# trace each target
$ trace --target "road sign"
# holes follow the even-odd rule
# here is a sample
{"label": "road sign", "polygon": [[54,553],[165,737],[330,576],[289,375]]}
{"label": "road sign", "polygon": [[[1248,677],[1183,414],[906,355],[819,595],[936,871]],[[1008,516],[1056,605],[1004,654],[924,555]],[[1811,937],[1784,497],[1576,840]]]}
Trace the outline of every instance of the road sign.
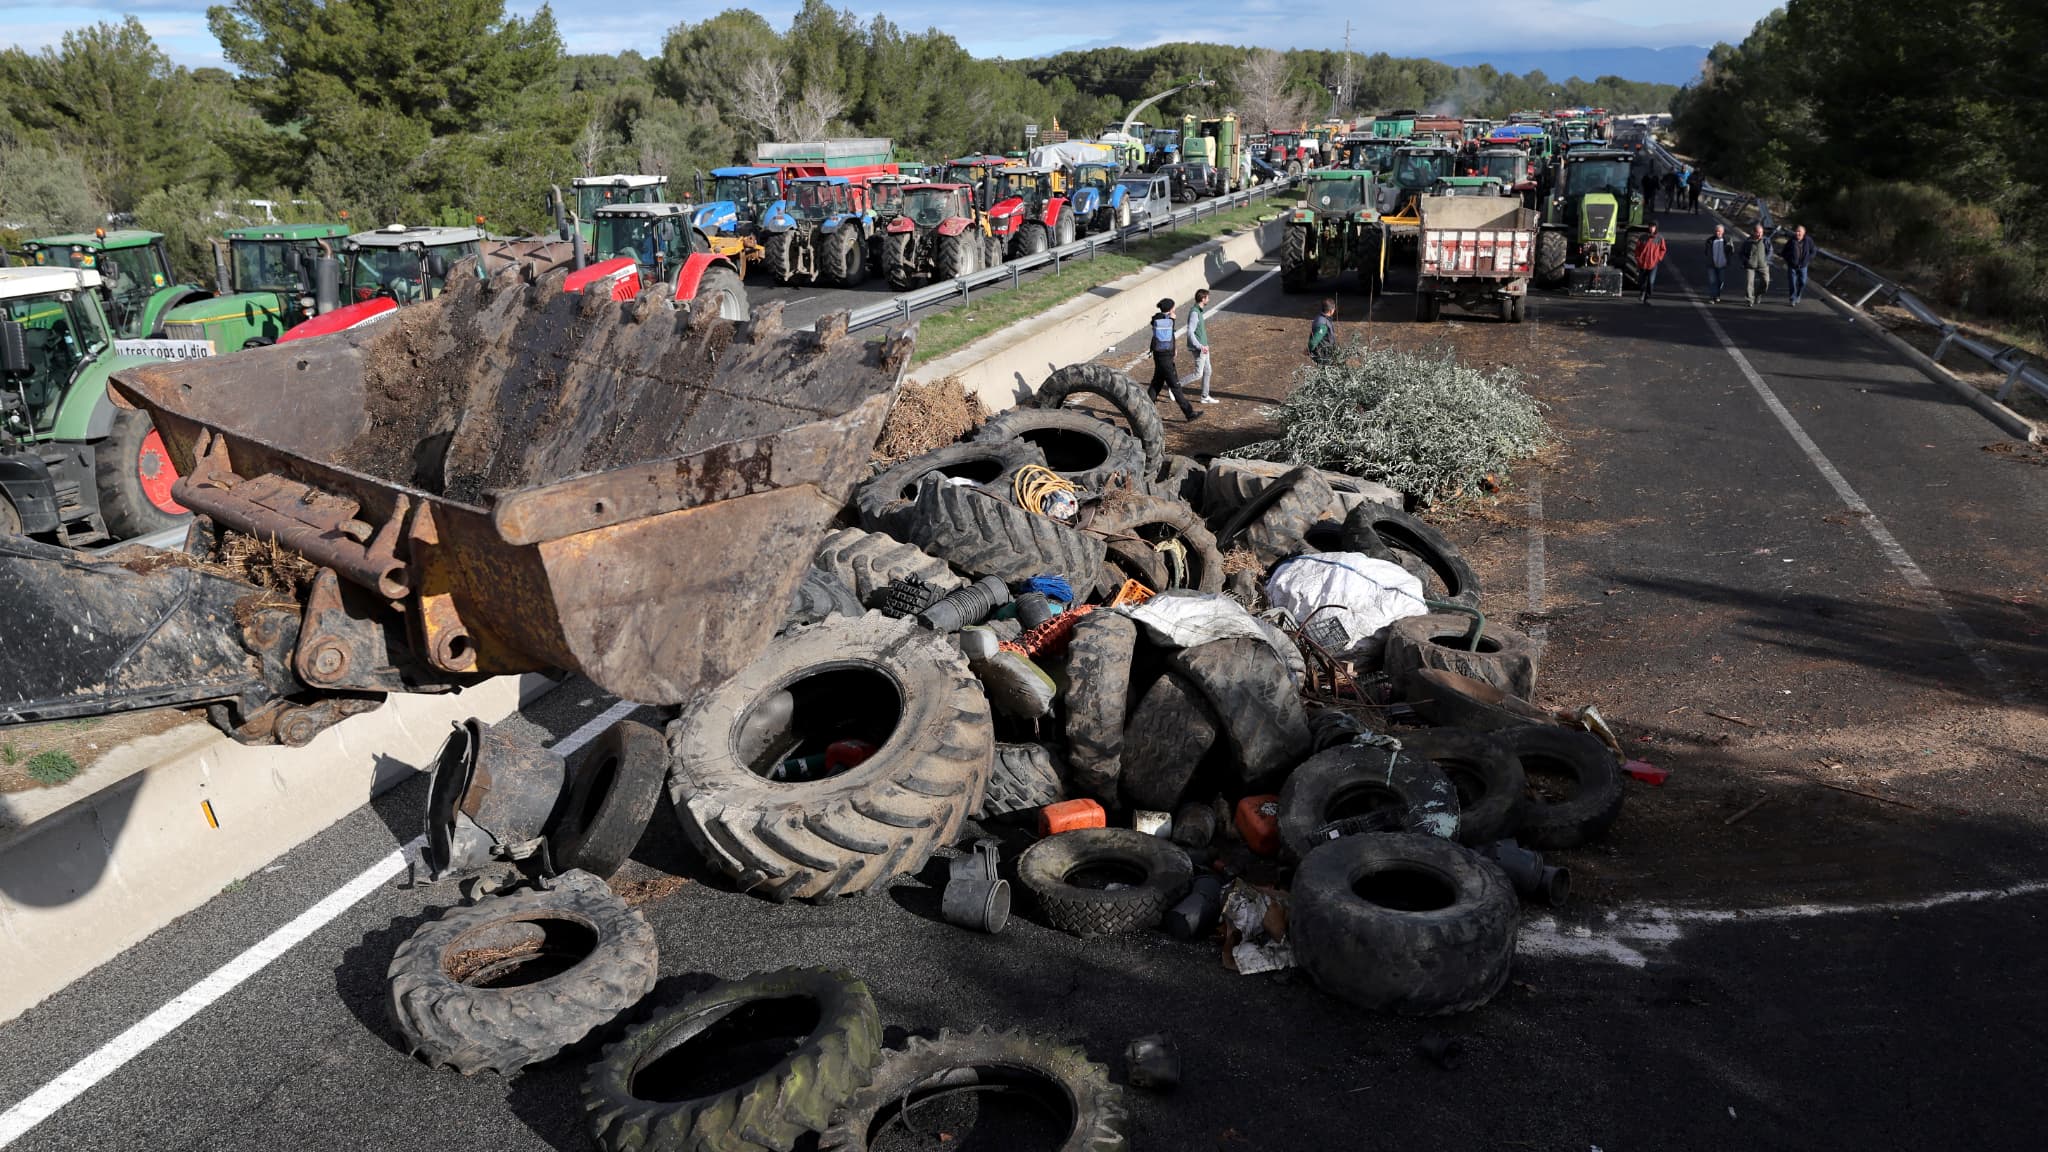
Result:
{"label": "road sign", "polygon": [[1039,125],[1032,123],[1028,123],[1025,127],[1024,132],[1027,139],[1035,139],[1039,134]]}

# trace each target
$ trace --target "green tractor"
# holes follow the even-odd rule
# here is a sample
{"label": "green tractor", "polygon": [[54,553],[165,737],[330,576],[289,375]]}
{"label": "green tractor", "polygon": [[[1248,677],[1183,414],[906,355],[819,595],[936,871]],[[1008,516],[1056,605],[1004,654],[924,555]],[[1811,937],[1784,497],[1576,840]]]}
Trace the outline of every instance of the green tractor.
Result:
{"label": "green tractor", "polygon": [[103,276],[94,268],[47,266],[0,268],[0,536],[27,533],[68,547],[136,537],[177,525],[186,512],[171,495],[178,475],[147,413],[114,404],[107,383],[112,372],[154,361],[114,354],[114,332],[102,308]]}
{"label": "green tractor", "polygon": [[182,304],[213,295],[199,284],[177,282],[172,271],[165,237],[159,233],[137,230],[108,230],[100,228],[91,233],[55,235],[28,240],[21,247],[30,264],[93,271],[107,318],[117,339],[162,338],[165,313]]}
{"label": "green tractor", "polygon": [[1370,289],[1379,285],[1384,269],[1384,229],[1375,206],[1378,201],[1377,179],[1372,172],[1337,169],[1318,169],[1305,174],[1303,199],[1285,218],[1285,235],[1280,264],[1283,289],[1290,292],[1312,291],[1322,279],[1339,277],[1345,270],[1358,270],[1362,283]]}
{"label": "green tractor", "polygon": [[666,176],[642,174],[614,174],[572,178],[571,183],[576,203],[576,222],[586,246],[594,240],[594,223],[599,208],[628,204],[661,203],[668,201]]}
{"label": "green tractor", "polygon": [[1407,245],[1417,242],[1420,234],[1419,199],[1429,194],[1440,180],[1454,176],[1458,152],[1450,147],[1434,144],[1403,145],[1396,150],[1392,182],[1378,187],[1379,211],[1385,223],[1387,241],[1392,244]]}
{"label": "green tractor", "polygon": [[[228,230],[225,234],[227,253],[223,282],[232,289],[231,294],[181,304],[164,312],[162,328],[167,339],[211,340],[217,354],[274,343],[281,334],[316,314],[315,261],[331,255],[350,229],[343,223],[304,224],[270,224]],[[339,300],[328,300],[324,305],[331,310]]]}
{"label": "green tractor", "polygon": [[1571,295],[1618,297],[1622,293],[1626,273],[1634,271],[1634,250],[1646,233],[1644,203],[1631,178],[1633,155],[1624,149],[1580,146],[1567,151],[1552,171],[1542,206],[1542,219],[1535,264],[1536,284],[1550,289],[1564,284]]}

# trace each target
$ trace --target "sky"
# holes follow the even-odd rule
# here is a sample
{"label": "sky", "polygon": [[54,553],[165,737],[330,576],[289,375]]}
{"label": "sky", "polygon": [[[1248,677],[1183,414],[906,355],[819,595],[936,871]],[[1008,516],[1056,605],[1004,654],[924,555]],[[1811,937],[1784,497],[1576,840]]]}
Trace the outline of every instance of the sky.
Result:
{"label": "sky", "polygon": [[[1031,57],[1063,50],[1114,45],[1141,47],[1172,41],[1200,41],[1284,48],[1338,48],[1346,19],[1354,21],[1352,44],[1356,50],[1402,56],[1473,51],[1697,45],[1739,41],[1754,23],[1783,0],[1735,0],[1707,6],[1692,0],[1460,0],[1454,20],[1445,20],[1443,6],[1404,0],[1189,0],[1153,7],[1086,0],[1036,0],[1029,20],[990,19],[987,8],[937,0],[908,0],[879,7],[841,0],[865,21],[878,11],[908,31],[938,26],[978,56]],[[103,0],[0,0],[0,41],[33,49],[55,44],[66,30],[134,13],[176,62],[190,66],[222,65],[218,46],[206,28],[206,0],[124,0],[102,7]],[[678,3],[554,4],[557,25],[570,52],[658,51],[663,34],[677,23],[700,21],[725,6],[749,6],[782,29],[798,6],[794,0],[761,0],[748,4]],[[507,0],[510,11],[530,14],[540,0]]]}

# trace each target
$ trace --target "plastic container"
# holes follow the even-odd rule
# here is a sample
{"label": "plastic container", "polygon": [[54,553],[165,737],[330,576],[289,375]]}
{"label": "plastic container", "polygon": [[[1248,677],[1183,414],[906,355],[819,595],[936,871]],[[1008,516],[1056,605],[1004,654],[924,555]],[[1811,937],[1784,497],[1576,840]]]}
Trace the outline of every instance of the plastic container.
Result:
{"label": "plastic container", "polygon": [[[1047,805],[1040,810],[1038,830],[1043,837],[1081,829],[1106,827],[1106,812],[1101,804],[1091,799],[1075,799]],[[1275,823],[1275,836],[1277,842],[1277,823]]]}
{"label": "plastic container", "polygon": [[1270,794],[1243,797],[1237,804],[1234,813],[1234,822],[1245,844],[1255,853],[1265,856],[1276,855],[1281,844],[1278,825],[1279,796]]}

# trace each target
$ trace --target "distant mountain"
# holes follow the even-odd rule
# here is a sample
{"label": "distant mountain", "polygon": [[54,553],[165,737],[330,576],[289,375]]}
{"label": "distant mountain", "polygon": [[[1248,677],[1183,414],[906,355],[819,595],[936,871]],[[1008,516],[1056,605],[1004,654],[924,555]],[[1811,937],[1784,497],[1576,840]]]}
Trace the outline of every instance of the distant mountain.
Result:
{"label": "distant mountain", "polygon": [[1539,69],[1552,79],[1565,80],[1575,76],[1589,81],[1608,74],[1639,82],[1653,82],[1683,85],[1696,78],[1709,50],[1698,46],[1680,46],[1662,49],[1638,48],[1596,48],[1520,51],[1471,52],[1434,56],[1440,62],[1455,66],[1491,65],[1499,71],[1521,75]]}

